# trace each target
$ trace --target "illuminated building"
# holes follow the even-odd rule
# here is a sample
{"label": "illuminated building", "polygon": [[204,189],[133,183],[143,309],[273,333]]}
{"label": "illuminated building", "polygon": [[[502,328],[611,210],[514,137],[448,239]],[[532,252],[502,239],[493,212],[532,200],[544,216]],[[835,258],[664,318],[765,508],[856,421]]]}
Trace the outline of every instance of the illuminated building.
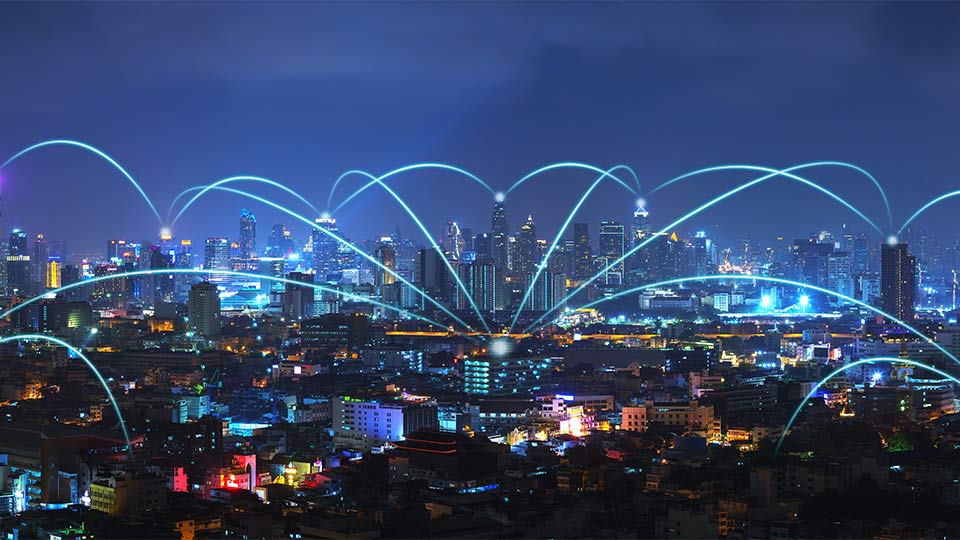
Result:
{"label": "illuminated building", "polygon": [[49,251],[47,242],[42,234],[38,234],[34,243],[33,250],[32,261],[33,265],[32,269],[33,287],[32,291],[37,292],[41,292],[46,282],[46,269],[49,256]]}
{"label": "illuminated building", "polygon": [[[231,271],[230,256],[230,243],[228,239],[224,238],[208,238],[205,242],[203,268],[208,270]],[[229,281],[230,277],[224,274],[211,274],[208,278],[211,283],[225,283]]]}
{"label": "illuminated building", "polygon": [[27,237],[26,233],[19,229],[14,229],[11,233],[9,239],[9,251],[6,259],[7,279],[7,286],[12,292],[16,292],[20,294],[28,293],[31,286],[31,257],[27,247]]}
{"label": "illuminated building", "polygon": [[[439,302],[449,302],[452,278],[441,257],[434,249],[421,249],[419,253],[418,286],[426,293]],[[421,296],[420,300],[425,302]],[[499,267],[502,271],[504,267]]]}
{"label": "illuminated building", "polygon": [[[532,293],[525,309],[532,311],[540,312],[549,311],[560,305],[566,294],[566,285],[567,277],[565,273],[544,271],[533,285]],[[532,275],[528,279],[528,284],[532,279]]]}
{"label": "illuminated building", "polygon": [[388,271],[378,267],[375,271],[375,285],[379,287],[396,283],[396,250],[393,242],[390,237],[382,237],[375,251],[375,257]]}
{"label": "illuminated building", "polygon": [[881,245],[881,277],[880,281],[881,309],[902,320],[909,322],[914,318],[914,308],[916,300],[916,258],[908,252],[908,244],[895,242],[887,242]]}
{"label": "illuminated building", "polygon": [[625,239],[624,225],[615,221],[603,221],[600,225],[598,252],[598,265],[602,269],[612,265],[603,275],[601,283],[608,288],[618,288],[624,284],[624,261],[615,262],[624,255]]}
{"label": "illuminated building", "polygon": [[355,345],[354,318],[339,314],[330,314],[314,318],[302,319],[300,326],[300,344],[303,349],[346,349]]}
{"label": "illuminated building", "polygon": [[573,228],[574,245],[573,249],[574,253],[573,269],[574,273],[574,278],[578,281],[583,281],[589,279],[593,273],[593,264],[591,244],[589,233],[589,227],[587,223],[574,223]]}
{"label": "illuminated building", "polygon": [[[340,262],[339,243],[332,237],[318,230],[314,229],[311,237],[313,262],[313,268],[317,277],[317,282],[323,282],[339,280],[338,274],[344,269]],[[335,218],[321,217],[314,220],[317,226],[334,234],[339,234]]]}
{"label": "illuminated building", "polygon": [[502,201],[497,201],[494,205],[491,224],[491,253],[493,261],[502,271],[506,272],[509,267],[508,263],[509,253],[508,243],[509,229],[504,205]]}
{"label": "illuminated building", "polygon": [[294,252],[294,246],[291,232],[285,225],[277,223],[273,225],[267,246],[265,250],[266,256],[271,257],[283,258],[286,257]]}
{"label": "illuminated building", "polygon": [[61,287],[61,269],[62,265],[59,258],[55,259],[51,258],[47,263],[45,271],[45,289],[55,289]]}
{"label": "illuminated building", "polygon": [[708,438],[719,431],[719,426],[714,414],[714,407],[710,405],[700,405],[697,400],[686,402],[670,402],[662,403],[648,400],[642,405],[624,406],[622,410],[621,430],[644,432],[654,423],[670,427],[681,427],[693,432],[704,433]]}
{"label": "illuminated building", "polygon": [[464,240],[457,222],[448,221],[446,224],[445,237],[443,244],[445,256],[451,261],[458,261],[461,257],[461,253],[464,248]]}
{"label": "illuminated building", "polygon": [[[283,283],[284,289],[281,306],[284,316],[289,319],[295,321],[300,320],[307,316],[311,315],[315,296],[315,290],[311,287],[288,281]],[[297,272],[292,272],[286,275],[289,280],[307,283],[313,283],[313,275]]]}
{"label": "illuminated building", "polygon": [[257,254],[256,247],[257,223],[256,218],[251,212],[246,209],[242,209],[241,213],[240,222],[239,249],[238,257],[247,260],[256,258]]}
{"label": "illuminated building", "polygon": [[188,298],[188,327],[199,336],[208,337],[218,336],[220,332],[220,300],[216,286],[209,282],[201,282],[193,285],[190,290]]}
{"label": "illuminated building", "polygon": [[468,264],[461,264],[456,267],[459,279],[465,286],[467,293],[458,287],[456,291],[455,302],[457,310],[466,310],[471,308],[467,292],[481,311],[489,313],[504,310],[504,288],[502,270],[490,261],[478,261]]}
{"label": "illuminated building", "polygon": [[366,449],[386,443],[400,441],[407,434],[423,428],[439,429],[438,412],[436,402],[431,400],[423,400],[407,401],[398,397],[363,397],[337,396],[332,403],[333,429],[336,443],[355,449]]}
{"label": "illuminated building", "polygon": [[[827,257],[827,288],[831,290],[847,296],[854,296],[854,283],[852,265],[852,260],[847,252],[835,252],[830,253]],[[834,303],[839,302],[839,300],[833,300]]]}
{"label": "illuminated building", "polygon": [[166,505],[166,490],[165,479],[161,475],[143,472],[139,473],[127,473],[98,480],[90,484],[91,509],[105,513],[112,516],[128,516],[145,512],[162,510]]}
{"label": "illuminated building", "polygon": [[120,261],[123,253],[126,249],[126,241],[121,239],[112,239],[108,241],[106,251],[106,262]]}
{"label": "illuminated building", "polygon": [[548,357],[502,358],[477,357],[463,359],[464,379],[464,392],[471,394],[499,394],[516,393],[531,389],[536,389],[547,382],[549,374],[553,368],[554,360]]}
{"label": "illuminated building", "polygon": [[536,232],[536,227],[531,214],[526,221],[521,227],[516,242],[516,254],[511,271],[525,280],[529,280],[529,275],[535,272],[540,262],[538,252]]}

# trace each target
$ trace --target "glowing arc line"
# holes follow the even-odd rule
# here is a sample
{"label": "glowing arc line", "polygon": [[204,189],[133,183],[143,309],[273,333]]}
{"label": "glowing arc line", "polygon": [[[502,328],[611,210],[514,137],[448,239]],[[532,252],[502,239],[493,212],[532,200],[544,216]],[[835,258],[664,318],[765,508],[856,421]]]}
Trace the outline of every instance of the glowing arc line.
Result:
{"label": "glowing arc line", "polygon": [[[880,194],[885,206],[891,228],[893,227],[892,211],[885,191],[877,179],[870,173],[866,170],[856,165],[849,163],[837,161],[819,161],[806,163],[783,169],[783,172],[787,173],[808,168],[824,166],[832,166],[848,168],[858,172],[867,177],[876,187]],[[674,178],[665,182],[654,188],[649,192],[652,194],[672,184],[690,177],[711,172],[730,170],[768,170],[768,169],[750,165],[725,165],[705,168],[690,172]]]}
{"label": "glowing arc line", "polygon": [[785,426],[779,438],[774,450],[774,455],[778,454],[785,440],[787,435],[808,401],[813,398],[818,390],[831,379],[854,367],[865,364],[878,362],[883,363],[904,363],[916,367],[927,370],[943,377],[947,378],[956,384],[960,385],[960,379],[934,367],[917,361],[906,359],[890,357],[875,357],[858,360],[844,365],[830,373],[818,382],[798,406]]}
{"label": "glowing arc line", "polygon": [[630,168],[624,165],[619,165],[603,172],[584,193],[577,202],[564,222],[561,226],[531,280],[527,286],[523,297],[519,306],[515,312],[507,333],[512,333],[514,327],[523,309],[527,302],[535,284],[548,264],[550,258],[576,214],[589,197],[596,187],[606,178],[616,178],[611,174],[621,168]]}
{"label": "glowing arc line", "polygon": [[4,337],[0,338],[0,343],[6,343],[16,341],[43,341],[55,344],[65,348],[82,360],[99,381],[113,407],[116,414],[127,445],[128,451],[132,459],[132,446],[126,424],[117,402],[107,382],[97,368],[81,350],[67,342],[61,339],[55,337],[39,334],[19,334],[17,335]]}
{"label": "glowing arc line", "polygon": [[[728,275],[711,275],[676,278],[638,286],[585,304],[580,308],[589,308],[604,302],[648,289],[690,282],[707,281],[723,281],[727,280],[744,281],[760,281],[783,284],[811,290],[836,297],[851,303],[894,322],[922,339],[959,365],[960,359],[917,329],[903,321],[869,304],[843,294],[824,288],[787,279],[764,276],[732,274]],[[533,329],[537,321],[526,330]]]}
{"label": "glowing arc line", "polygon": [[939,196],[924,205],[910,216],[897,231],[898,235],[902,233],[909,225],[913,221],[928,209],[933,206],[949,198],[960,196],[960,191],[954,191]]}
{"label": "glowing arc line", "polygon": [[146,202],[156,217],[161,226],[163,225],[163,220],[152,201],[140,185],[124,167],[110,156],[97,148],[82,142],[68,139],[56,139],[41,142],[28,147],[15,154],[4,162],[0,167],[1,170],[20,157],[36,149],[53,145],[61,145],[78,147],[94,154],[106,161],[122,174],[135,188],[140,194]]}
{"label": "glowing arc line", "polygon": [[[662,235],[703,211],[744,190],[781,174],[776,172],[752,180],[726,192],[689,212],[665,227],[625,253],[617,259],[596,273],[561,300],[558,305],[563,305],[573,297],[607,272]],[[557,306],[547,311],[531,324],[532,327],[557,309]],[[812,182],[802,179],[805,184],[815,186],[822,191],[829,192]],[[857,211],[858,215],[863,215]]]}
{"label": "glowing arc line", "polygon": [[[452,171],[471,179],[480,184],[492,194],[495,192],[491,186],[472,173],[464,169],[452,165],[441,163],[418,163],[395,169],[377,177],[365,171],[355,169],[347,171],[339,176],[332,187],[328,197],[327,207],[330,208],[336,188],[346,178],[352,175],[361,175],[371,179],[375,178],[382,181],[395,175],[408,171],[428,168]],[[354,198],[376,183],[371,181],[364,185],[338,204],[332,213],[336,213]]]}
{"label": "glowing arc line", "polygon": [[[592,165],[576,162],[561,162],[545,166],[534,170],[518,180],[504,192],[508,194],[531,178],[548,171],[560,168],[570,168],[585,169],[602,175],[609,174],[607,171]],[[638,177],[633,169],[625,165],[619,165],[614,168],[620,168],[629,172],[632,176],[637,186],[636,191],[620,178],[613,175],[608,175],[614,180],[639,197],[642,190]]]}
{"label": "glowing arc line", "polygon": [[177,222],[182,214],[198,199],[210,190],[215,189],[222,185],[233,182],[246,181],[264,183],[280,189],[293,196],[308,206],[318,215],[321,213],[310,201],[294,190],[281,183],[263,177],[246,175],[239,175],[219,180],[213,184],[196,186],[191,187],[184,190],[174,198],[168,210],[168,217],[172,213],[177,201],[190,192],[199,190],[200,191],[185,204],[170,223],[171,228]]}

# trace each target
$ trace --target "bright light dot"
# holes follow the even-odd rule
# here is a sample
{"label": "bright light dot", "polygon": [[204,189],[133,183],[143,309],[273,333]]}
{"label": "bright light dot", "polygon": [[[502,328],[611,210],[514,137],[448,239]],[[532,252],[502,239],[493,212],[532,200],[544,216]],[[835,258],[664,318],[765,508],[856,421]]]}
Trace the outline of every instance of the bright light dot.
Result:
{"label": "bright light dot", "polygon": [[161,237],[166,237],[171,236],[171,230],[167,227],[165,227],[161,229],[160,233]]}
{"label": "bright light dot", "polygon": [[498,338],[491,341],[489,349],[491,355],[498,358],[506,356],[512,351],[514,343],[510,338]]}
{"label": "bright light dot", "polygon": [[803,307],[807,307],[809,304],[809,297],[806,295],[802,295],[799,300],[800,305]]}
{"label": "bright light dot", "polygon": [[92,328],[89,333],[93,335],[98,333],[98,329],[96,328]]}
{"label": "bright light dot", "polygon": [[327,220],[331,219],[331,215],[330,213],[325,211],[321,215],[321,219]]}
{"label": "bright light dot", "polygon": [[645,208],[646,206],[646,200],[641,197],[636,199],[635,203],[638,208]]}
{"label": "bright light dot", "polygon": [[882,373],[878,371],[879,372],[874,372],[871,377],[871,378],[874,383],[879,382],[882,378]]}
{"label": "bright light dot", "polygon": [[772,301],[769,295],[763,295],[761,299],[761,307],[765,308],[769,308],[772,304]]}
{"label": "bright light dot", "polygon": [[494,196],[496,202],[502,202],[504,201],[506,196],[505,193],[501,192],[497,192]]}
{"label": "bright light dot", "polygon": [[896,235],[892,235],[888,236],[886,241],[889,246],[896,246],[898,243],[898,239]]}

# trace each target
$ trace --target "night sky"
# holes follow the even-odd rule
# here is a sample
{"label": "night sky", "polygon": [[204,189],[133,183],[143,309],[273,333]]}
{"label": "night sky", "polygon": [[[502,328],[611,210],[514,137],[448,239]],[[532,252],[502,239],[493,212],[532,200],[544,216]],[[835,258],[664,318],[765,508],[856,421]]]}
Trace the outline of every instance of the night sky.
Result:
{"label": "night sky", "polygon": [[[184,188],[236,174],[258,174],[286,183],[323,208],[334,178],[354,167],[376,173],[420,161],[449,162],[468,169],[502,189],[530,170],[555,161],[583,161],[605,168],[622,163],[634,167],[646,189],[695,168],[742,162],[779,168],[816,160],[846,160],[870,170],[886,187],[899,222],[927,200],[960,186],[954,163],[960,152],[960,4],[786,4],[314,3],[160,4],[107,2],[98,4],[0,4],[0,152],[3,159],[33,143],[52,138],[73,138],[98,146],[126,166],[164,213],[174,195]],[[136,191],[110,166],[78,149],[58,147],[39,150],[2,171],[4,235],[14,225],[68,242],[72,251],[101,249],[107,237],[152,241],[160,227]],[[797,236],[847,223],[857,231],[870,231],[840,205],[790,181],[776,180],[729,201],[695,219],[685,231],[718,225],[724,240]],[[414,172],[391,181],[436,235],[448,219],[482,232],[490,227],[491,196],[476,184],[446,172]],[[580,171],[550,173],[511,194],[506,206],[513,230],[532,212],[542,238],[550,237],[595,174]],[[236,196],[220,193],[199,202],[174,229],[177,237],[237,236],[239,209],[247,206],[259,216],[261,246],[272,222],[293,220]],[[390,233],[398,223],[409,238],[415,229],[385,193],[372,188],[336,218],[351,239]],[[755,175],[742,173],[709,174],[650,197],[651,221],[656,226]],[[883,203],[868,180],[849,171],[813,168],[806,176],[838,192],[885,226]],[[582,220],[629,219],[633,197],[612,182],[585,206]],[[945,239],[955,237],[960,199],[938,207],[919,222]],[[308,213],[301,203],[271,188],[247,184],[249,189]]]}

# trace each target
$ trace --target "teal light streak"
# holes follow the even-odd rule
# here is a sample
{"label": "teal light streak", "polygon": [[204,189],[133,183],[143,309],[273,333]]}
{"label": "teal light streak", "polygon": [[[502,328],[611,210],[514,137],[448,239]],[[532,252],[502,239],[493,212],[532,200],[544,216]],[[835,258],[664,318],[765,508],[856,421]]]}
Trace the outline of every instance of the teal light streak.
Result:
{"label": "teal light streak", "polygon": [[960,196],[960,191],[954,191],[942,195],[928,202],[910,216],[897,231],[898,235],[913,221],[931,207],[945,200],[953,197]]}
{"label": "teal light streak", "polygon": [[620,165],[613,168],[627,170],[635,181],[637,188],[635,190],[621,179],[604,170],[592,165],[576,162],[561,162],[545,166],[535,170],[529,173],[515,182],[504,194],[508,194],[521,185],[530,179],[545,172],[556,169],[565,168],[585,169],[603,175],[608,175],[618,183],[639,197],[642,190],[639,180],[633,169],[625,165]]}
{"label": "teal light streak", "polygon": [[56,139],[41,142],[28,147],[15,154],[4,162],[0,167],[1,170],[20,157],[32,151],[43,147],[55,145],[61,145],[78,147],[94,154],[106,161],[116,169],[131,183],[144,199],[156,217],[162,227],[163,221],[160,215],[152,201],[139,184],[130,174],[126,169],[110,156],[98,149],[85,143],[79,141],[64,139]]}
{"label": "teal light streak", "polygon": [[[521,302],[513,316],[509,328],[508,333],[512,333],[514,327],[523,309],[526,305],[534,286],[542,273],[547,266],[550,258],[570,224],[582,206],[593,192],[605,178],[616,178],[611,174],[620,169],[629,169],[629,167],[622,165],[618,165],[602,173],[584,193],[575,205],[561,227],[556,234],[541,263],[538,267],[530,282],[527,286]],[[621,183],[625,187],[632,192],[631,188]]]}
{"label": "teal light streak", "polygon": [[648,289],[690,282],[707,281],[759,281],[783,284],[827,294],[851,303],[894,322],[922,339],[959,365],[960,359],[915,328],[903,321],[869,304],[843,294],[824,288],[787,279],[764,276],[740,275],[705,275],[670,279],[635,287],[585,304],[582,308],[589,308],[604,302]]}
{"label": "teal light streak", "polygon": [[888,357],[875,357],[855,361],[838,368],[816,383],[812,390],[801,402],[792,415],[779,438],[775,448],[774,455],[778,454],[787,435],[807,402],[814,397],[817,391],[828,381],[834,377],[852,368],[860,365],[878,362],[882,363],[897,364],[906,364],[933,372],[934,373],[950,380],[956,384],[960,384],[960,380],[949,374],[932,366],[919,362],[907,359]]}
{"label": "teal light streak", "polygon": [[388,172],[380,176],[375,176],[365,171],[359,170],[350,170],[340,175],[334,183],[328,196],[328,200],[327,207],[332,206],[333,197],[338,186],[343,180],[352,175],[360,175],[366,177],[371,180],[342,201],[331,213],[335,213],[357,196],[369,188],[376,184],[376,180],[382,181],[395,175],[414,170],[423,169],[438,169],[452,171],[464,176],[478,183],[492,194],[495,191],[484,181],[472,173],[464,169],[452,165],[441,163],[418,163],[398,168]]}
{"label": "teal light streak", "polygon": [[86,356],[83,352],[69,343],[61,339],[55,337],[39,334],[20,334],[16,335],[0,338],[0,343],[6,343],[16,341],[43,341],[55,344],[67,349],[81,359],[98,380],[105,392],[116,414],[125,439],[129,455],[132,460],[132,446],[126,424],[117,402],[107,382],[97,368]]}
{"label": "teal light streak", "polygon": [[168,213],[168,219],[178,200],[192,191],[200,191],[188,201],[179,211],[170,224],[171,228],[177,222],[182,214],[198,199],[210,190],[217,189],[219,186],[234,182],[245,181],[264,183],[280,189],[293,196],[309,207],[315,213],[319,215],[322,212],[314,206],[311,202],[297,192],[281,183],[263,177],[246,175],[239,175],[220,180],[212,184],[190,187],[178,194],[171,203]]}
{"label": "teal light streak", "polygon": [[[742,191],[759,184],[769,179],[783,174],[780,170],[775,172],[752,180],[722,194],[682,216],[625,253],[620,257],[599,271],[562,299],[558,305],[546,312],[533,322],[533,326],[541,321],[570,299],[613,268],[644,247],[662,235],[705,210]],[[792,177],[797,178],[803,183],[829,194],[834,198],[838,198],[827,190],[808,180],[787,174]],[[872,221],[866,220],[880,232],[882,232]],[[858,210],[853,209],[857,215],[864,216]],[[844,203],[847,207],[852,208],[849,204]]]}
{"label": "teal light streak", "polygon": [[[886,194],[882,186],[874,176],[863,168],[850,163],[835,161],[820,161],[807,163],[783,169],[782,173],[789,173],[808,168],[826,166],[834,166],[852,169],[867,177],[875,186],[879,192],[885,206],[891,229],[893,225],[892,211]],[[672,184],[690,177],[711,172],[731,170],[746,170],[766,172],[772,172],[774,169],[749,165],[726,165],[705,168],[690,172],[667,181],[651,190],[650,195]],[[797,179],[794,177],[788,176],[788,178]]]}

